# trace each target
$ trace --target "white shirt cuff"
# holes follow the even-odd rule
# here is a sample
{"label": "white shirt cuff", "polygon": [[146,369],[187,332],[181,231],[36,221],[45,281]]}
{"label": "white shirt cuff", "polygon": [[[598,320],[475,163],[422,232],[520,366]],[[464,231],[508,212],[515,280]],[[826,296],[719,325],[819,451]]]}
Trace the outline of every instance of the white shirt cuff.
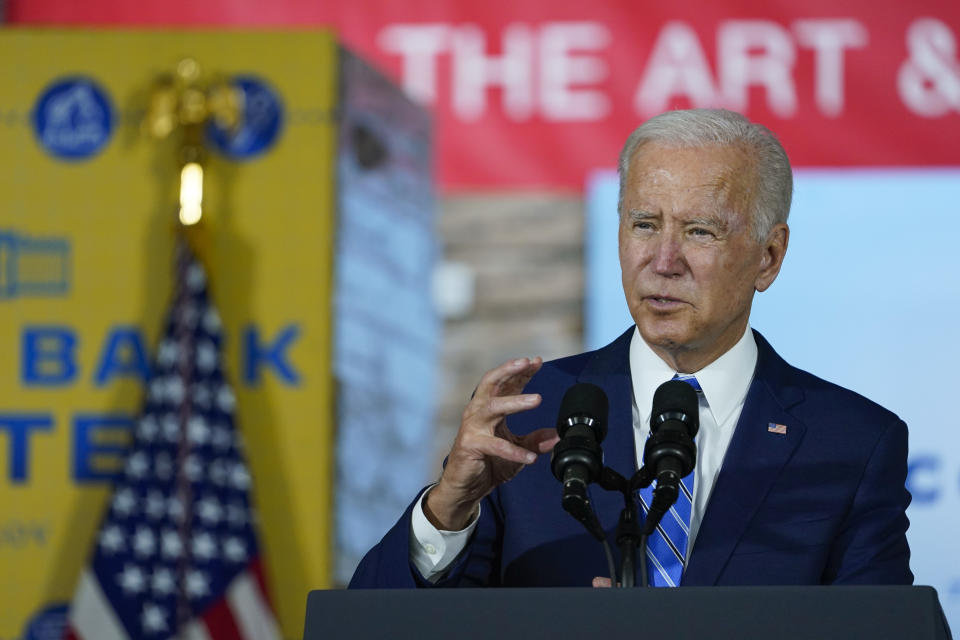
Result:
{"label": "white shirt cuff", "polygon": [[430,523],[423,511],[422,501],[433,487],[429,487],[421,496],[412,510],[410,546],[409,551],[411,561],[425,579],[432,583],[436,583],[466,546],[479,520],[479,513],[466,528],[460,531],[449,531],[439,530]]}

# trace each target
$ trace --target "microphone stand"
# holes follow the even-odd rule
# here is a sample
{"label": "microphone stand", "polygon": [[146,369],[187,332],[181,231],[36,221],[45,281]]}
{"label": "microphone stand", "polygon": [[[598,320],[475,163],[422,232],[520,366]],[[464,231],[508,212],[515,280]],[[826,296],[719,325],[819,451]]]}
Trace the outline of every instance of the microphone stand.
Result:
{"label": "microphone stand", "polygon": [[593,509],[589,496],[586,485],[580,482],[573,481],[564,485],[564,491],[562,499],[562,507],[584,526],[587,531],[602,544],[604,551],[612,583],[616,581],[616,571],[613,556],[608,542],[602,527]]}
{"label": "microphone stand", "polygon": [[601,473],[599,484],[606,490],[619,491],[623,494],[625,506],[621,513],[617,526],[616,541],[621,554],[620,587],[626,588],[635,586],[635,571],[638,547],[642,547],[640,566],[641,570],[641,586],[647,586],[646,547],[647,532],[646,527],[641,531],[638,520],[636,501],[634,493],[637,489],[651,485],[654,478],[646,466],[636,472],[629,481],[616,471],[606,466]]}
{"label": "microphone stand", "polygon": [[604,467],[597,482],[604,490],[621,492],[624,498],[624,508],[621,512],[616,532],[616,540],[621,556],[620,572],[616,572],[611,551],[587,493],[585,483],[571,482],[564,486],[562,505],[565,510],[582,523],[586,530],[603,544],[611,577],[612,586],[618,586],[617,575],[620,588],[636,587],[637,548],[641,549],[639,568],[641,587],[649,587],[647,560],[647,538],[656,528],[665,513],[677,498],[676,491],[667,491],[660,500],[652,501],[642,528],[639,523],[635,494],[636,490],[649,486],[655,478],[650,466],[644,466],[628,480],[612,468]]}

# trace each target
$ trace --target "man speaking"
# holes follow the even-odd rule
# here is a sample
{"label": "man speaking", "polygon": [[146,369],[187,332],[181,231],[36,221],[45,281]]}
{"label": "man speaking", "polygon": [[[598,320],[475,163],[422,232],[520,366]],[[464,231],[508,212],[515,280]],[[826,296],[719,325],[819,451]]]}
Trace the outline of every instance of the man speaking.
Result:
{"label": "man speaking", "polygon": [[[679,499],[650,538],[647,555],[651,584],[662,586],[777,584],[910,584],[906,480],[907,428],[895,415],[863,397],[788,365],[748,323],[754,293],[766,290],[778,276],[788,245],[792,176],[787,154],[769,130],[727,110],[670,111],[648,120],[629,136],[620,155],[619,252],[624,292],[635,325],[603,349],[545,363],[538,358],[513,360],[485,373],[468,405],[439,482],[425,491],[357,568],[351,587],[460,586],[586,586],[609,571],[598,543],[560,507],[560,487],[551,471],[548,453],[558,440],[553,428],[564,392],[579,381],[598,385],[609,398],[609,427],[603,446],[606,464],[628,478],[641,465],[656,388],[679,375],[695,387],[699,406],[696,468],[682,483]],[[591,497],[601,524],[612,541],[623,497],[594,488]],[[649,499],[639,491],[636,497],[644,511]]]}

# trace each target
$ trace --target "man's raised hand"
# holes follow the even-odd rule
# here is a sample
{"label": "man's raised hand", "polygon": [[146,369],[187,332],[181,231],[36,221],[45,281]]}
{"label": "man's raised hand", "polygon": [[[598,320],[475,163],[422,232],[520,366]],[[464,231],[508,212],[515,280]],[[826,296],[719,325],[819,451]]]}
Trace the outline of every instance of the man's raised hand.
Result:
{"label": "man's raised hand", "polygon": [[540,394],[521,394],[522,389],[542,365],[542,358],[523,358],[507,362],[487,372],[482,378],[474,394],[463,413],[461,424],[439,483],[430,491],[423,502],[424,514],[437,529],[455,531],[464,529],[473,517],[480,501],[497,486],[511,479],[527,464],[534,462],[539,454],[550,451],[558,439],[554,428],[543,428],[523,436],[515,436],[507,429],[506,416],[537,407],[541,401]]}

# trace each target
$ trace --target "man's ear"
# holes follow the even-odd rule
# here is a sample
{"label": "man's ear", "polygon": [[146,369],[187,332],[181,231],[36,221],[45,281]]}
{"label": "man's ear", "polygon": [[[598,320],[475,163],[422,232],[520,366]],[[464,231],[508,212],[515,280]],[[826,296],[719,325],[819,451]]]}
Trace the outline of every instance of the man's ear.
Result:
{"label": "man's ear", "polygon": [[763,253],[758,274],[755,283],[755,289],[759,292],[765,291],[774,281],[779,273],[787,250],[789,239],[789,226],[785,223],[778,223],[771,230],[763,246]]}

